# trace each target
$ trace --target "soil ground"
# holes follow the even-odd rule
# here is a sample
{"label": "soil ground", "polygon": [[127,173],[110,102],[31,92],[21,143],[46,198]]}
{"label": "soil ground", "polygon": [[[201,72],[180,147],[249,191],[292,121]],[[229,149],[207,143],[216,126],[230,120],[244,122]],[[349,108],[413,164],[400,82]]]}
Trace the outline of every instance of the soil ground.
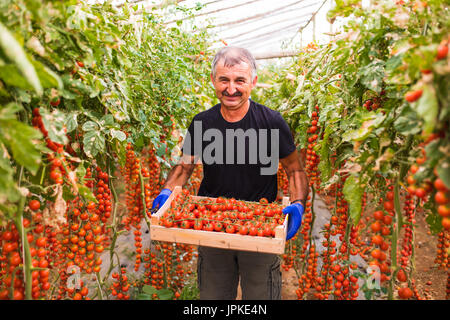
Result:
{"label": "soil ground", "polygon": [[416,216],[417,226],[416,231],[415,245],[416,265],[416,269],[414,277],[417,283],[416,285],[420,296],[432,300],[444,300],[446,296],[447,272],[436,268],[434,261],[437,249],[437,236],[431,235],[430,231],[423,212],[420,210]]}

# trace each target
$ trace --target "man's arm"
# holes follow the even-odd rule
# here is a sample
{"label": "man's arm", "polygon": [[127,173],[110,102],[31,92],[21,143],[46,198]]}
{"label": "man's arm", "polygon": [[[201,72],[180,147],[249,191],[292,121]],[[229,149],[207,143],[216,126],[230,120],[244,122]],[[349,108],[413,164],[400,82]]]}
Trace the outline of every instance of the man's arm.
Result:
{"label": "man's arm", "polygon": [[180,159],[178,163],[171,169],[169,173],[165,183],[162,189],[169,188],[172,192],[176,185],[182,187],[186,184],[190,177],[195,167],[195,162],[194,156],[188,155],[183,154]]}
{"label": "man's arm", "polygon": [[302,200],[302,204],[305,206],[309,190],[308,178],[305,173],[301,164],[299,156],[297,150],[294,150],[291,154],[284,158],[280,159],[282,166],[286,172],[288,179],[289,183],[289,187],[290,197],[291,201],[298,200]]}

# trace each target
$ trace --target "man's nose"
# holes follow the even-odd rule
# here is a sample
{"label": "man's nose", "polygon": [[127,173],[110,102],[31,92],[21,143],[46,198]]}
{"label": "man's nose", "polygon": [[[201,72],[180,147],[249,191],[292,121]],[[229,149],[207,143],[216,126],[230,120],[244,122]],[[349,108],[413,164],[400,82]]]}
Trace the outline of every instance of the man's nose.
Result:
{"label": "man's nose", "polygon": [[234,82],[230,81],[228,85],[227,91],[230,95],[234,95],[232,94],[236,93],[237,89],[236,91],[236,84],[235,86]]}

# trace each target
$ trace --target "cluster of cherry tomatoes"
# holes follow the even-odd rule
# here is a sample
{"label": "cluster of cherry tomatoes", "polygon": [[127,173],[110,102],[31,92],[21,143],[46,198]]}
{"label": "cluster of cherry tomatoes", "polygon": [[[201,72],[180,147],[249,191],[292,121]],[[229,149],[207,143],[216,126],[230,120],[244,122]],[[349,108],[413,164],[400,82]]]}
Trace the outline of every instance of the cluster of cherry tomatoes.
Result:
{"label": "cluster of cherry tomatoes", "polygon": [[[358,296],[358,290],[357,277],[353,276],[349,269],[355,269],[356,265],[350,262],[349,255],[356,255],[359,251],[360,244],[358,234],[359,225],[349,226],[348,212],[349,208],[348,204],[344,197],[342,190],[346,177],[341,177],[341,182],[336,184],[336,187],[334,212],[330,220],[330,223],[325,225],[325,238],[328,239],[328,247],[324,242],[323,245],[328,249],[322,254],[324,263],[322,276],[326,278],[327,287],[338,300],[348,299],[355,300]],[[330,236],[338,236],[340,243],[339,249],[335,240],[330,240]],[[344,239],[347,232],[348,234],[348,239]]]}
{"label": "cluster of cherry tomatoes", "polygon": [[450,266],[450,262],[448,258],[448,254],[450,246],[450,233],[448,232],[442,231],[438,234],[437,253],[435,260],[436,265],[437,264],[439,268],[444,269],[448,269]]}
{"label": "cluster of cherry tomatoes", "polygon": [[187,188],[190,194],[195,195],[197,194],[198,190],[199,190],[203,175],[203,168],[201,164],[196,164],[194,168],[193,172],[189,180],[188,186]]}
{"label": "cluster of cherry tomatoes", "polygon": [[[10,299],[17,300],[22,300],[25,296],[25,285],[22,265],[24,260],[22,255],[23,249],[20,236],[15,223],[9,223],[0,234],[0,245],[1,249],[0,256],[0,300],[6,300]],[[33,219],[23,218],[23,227],[27,232],[27,238],[30,248],[31,262],[33,269],[31,273],[32,280],[31,289],[33,299],[37,299],[46,295],[50,287],[49,275],[50,276],[48,256],[47,243],[47,238],[45,235],[45,230],[42,224],[42,214],[37,211],[40,209],[40,202],[34,199],[29,202],[30,209],[33,210]]]}
{"label": "cluster of cherry tomatoes", "polygon": [[[408,191],[411,195],[415,195],[425,203],[429,200],[430,195],[434,195],[434,200],[437,212],[442,218],[441,222],[444,229],[446,230],[450,230],[450,215],[449,190],[447,187],[439,177],[435,169],[433,171],[435,176],[434,181],[428,180],[423,181],[419,186],[414,175],[424,169],[420,166],[426,162],[426,154],[424,146],[419,150],[421,150],[422,155],[416,159],[416,163],[411,166],[409,170],[409,174],[407,178],[408,187]],[[424,143],[425,145],[438,137],[437,135],[433,135]]]}
{"label": "cluster of cherry tomatoes", "polygon": [[309,180],[309,185],[311,186],[315,185],[317,190],[321,189],[320,188],[320,177],[318,169],[318,165],[320,161],[320,157],[319,156],[314,149],[317,143],[319,137],[317,133],[320,129],[318,125],[319,116],[318,115],[320,106],[316,105],[311,117],[311,125],[306,132],[309,134],[307,139],[308,143],[306,153],[306,170],[307,176]]}
{"label": "cluster of cherry tomatoes", "polygon": [[146,209],[147,208],[151,208],[151,194],[150,187],[148,184],[144,191],[141,188],[141,175],[149,177],[149,171],[142,171],[146,168],[141,166],[141,159],[138,158],[134,151],[132,144],[130,142],[125,149],[127,149],[126,158],[126,163],[124,168],[122,168],[122,174],[125,180],[126,188],[126,204],[128,211],[124,217],[122,222],[127,230],[131,230],[131,226],[137,227],[141,222],[143,217],[144,205],[142,195],[144,192]]}
{"label": "cluster of cherry tomatoes", "polygon": [[363,105],[368,111],[375,111],[381,107],[382,107],[382,104],[386,98],[382,96],[385,96],[385,92],[386,91],[382,90],[379,96],[376,96],[370,99],[367,99]]}
{"label": "cluster of cherry tomatoes", "polygon": [[85,186],[93,188],[93,193],[97,200],[97,203],[91,201],[86,203],[78,197],[71,201],[67,209],[67,223],[63,224],[62,229],[60,230],[56,249],[58,254],[54,264],[58,271],[61,279],[57,299],[63,298],[66,294],[74,299],[87,299],[87,288],[75,289],[68,288],[67,280],[71,277],[68,270],[78,270],[79,273],[88,274],[96,273],[100,271],[102,263],[100,256],[109,244],[109,230],[106,226],[112,211],[111,195],[111,191],[109,187],[109,175],[98,166],[93,170],[87,167],[85,178],[86,179]]}
{"label": "cluster of cherry tomatoes", "polygon": [[114,272],[111,276],[114,280],[110,288],[111,292],[111,294],[119,300],[129,300],[130,296],[128,292],[130,288],[130,284],[128,282],[128,278],[126,274],[126,268],[120,268],[120,272]]}
{"label": "cluster of cherry tomatoes", "polygon": [[279,164],[279,166],[277,174],[277,182],[278,194],[279,196],[277,200],[281,200],[281,195],[284,196],[288,196],[289,190],[288,191],[289,185],[289,183],[287,175],[281,164]]}
{"label": "cluster of cherry tomatoes", "polygon": [[380,203],[382,203],[383,209],[376,210],[373,214],[374,222],[369,226],[373,234],[371,238],[371,243],[373,247],[370,253],[372,259],[369,263],[369,265],[379,268],[379,274],[381,283],[389,280],[390,270],[390,264],[388,257],[390,246],[390,242],[389,237],[391,233],[391,227],[394,214],[394,197],[393,186],[390,185],[386,194],[386,202],[380,199]]}

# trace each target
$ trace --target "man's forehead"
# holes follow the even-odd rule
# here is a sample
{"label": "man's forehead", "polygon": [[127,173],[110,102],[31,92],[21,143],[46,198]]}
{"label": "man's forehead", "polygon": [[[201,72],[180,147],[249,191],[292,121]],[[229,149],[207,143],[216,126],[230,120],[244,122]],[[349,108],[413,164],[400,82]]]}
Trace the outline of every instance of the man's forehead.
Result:
{"label": "man's forehead", "polygon": [[226,74],[230,73],[249,74],[251,73],[251,68],[249,64],[244,61],[241,61],[237,63],[232,64],[234,65],[227,64],[225,60],[220,60],[222,61],[219,61],[216,67],[216,74],[221,73],[226,73]]}

